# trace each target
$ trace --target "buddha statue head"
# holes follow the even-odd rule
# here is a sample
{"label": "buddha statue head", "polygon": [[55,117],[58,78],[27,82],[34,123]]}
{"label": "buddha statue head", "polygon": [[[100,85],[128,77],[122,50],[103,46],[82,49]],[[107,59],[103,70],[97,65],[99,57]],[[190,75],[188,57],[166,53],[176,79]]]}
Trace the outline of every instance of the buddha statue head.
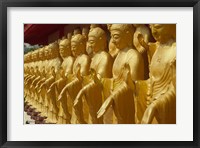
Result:
{"label": "buddha statue head", "polygon": [[40,48],[39,50],[38,48],[39,55],[39,59],[43,61],[45,57],[44,56],[44,48]]}
{"label": "buddha statue head", "polygon": [[73,35],[81,34],[81,32],[80,28],[75,28],[77,29],[74,29]]}
{"label": "buddha statue head", "polygon": [[151,24],[150,26],[152,33],[153,36],[155,40],[161,43],[164,43],[170,40],[171,39],[175,40],[176,38],[176,24]]}
{"label": "buddha statue head", "polygon": [[72,36],[71,43],[71,47],[72,53],[74,56],[78,56],[85,53],[86,51],[86,40],[84,36],[80,34],[79,34]]}
{"label": "buddha statue head", "polygon": [[71,40],[72,36],[72,34],[73,33],[69,32],[67,34],[67,39],[70,40]]}
{"label": "buddha statue head", "polygon": [[142,25],[143,24],[134,24],[132,25],[136,28]]}
{"label": "buddha statue head", "polygon": [[48,47],[48,45],[44,47],[44,55],[46,60],[49,60],[50,58],[50,51]]}
{"label": "buddha statue head", "polygon": [[69,39],[65,39],[61,40],[59,44],[59,48],[60,56],[64,59],[66,57],[71,55],[71,43]]}
{"label": "buddha statue head", "polygon": [[91,24],[90,27],[90,29],[98,27],[100,27],[100,25],[98,24]]}
{"label": "buddha statue head", "polygon": [[105,50],[107,46],[107,43],[106,34],[104,30],[98,27],[90,29],[90,31],[88,35],[88,48],[92,50],[95,54],[96,53],[99,51]]}
{"label": "buddha statue head", "polygon": [[32,62],[32,52],[29,52],[27,56],[28,56],[27,59],[28,57],[28,62]]}
{"label": "buddha statue head", "polygon": [[30,61],[30,53],[26,53],[24,56],[24,61],[25,63],[29,63]]}
{"label": "buddha statue head", "polygon": [[133,38],[134,30],[133,26],[130,24],[112,24],[111,28],[110,26],[111,38],[113,43],[116,47],[117,48],[121,50],[122,49],[129,48],[133,48],[133,44],[132,42]]}
{"label": "buddha statue head", "polygon": [[82,30],[82,34],[86,39],[87,41],[89,30],[87,27],[83,27]]}
{"label": "buddha statue head", "polygon": [[32,52],[31,53],[31,57],[33,62],[36,62],[38,59],[38,51],[36,50]]}
{"label": "buddha statue head", "polygon": [[24,63],[27,63],[27,55],[25,53],[24,58]]}
{"label": "buddha statue head", "polygon": [[40,60],[39,57],[39,50],[38,49],[34,51],[34,57],[35,61],[39,61]]}
{"label": "buddha statue head", "polygon": [[48,48],[50,53],[49,53],[51,58],[55,58],[59,56],[59,46],[57,41],[55,42],[54,42],[50,44],[49,44]]}

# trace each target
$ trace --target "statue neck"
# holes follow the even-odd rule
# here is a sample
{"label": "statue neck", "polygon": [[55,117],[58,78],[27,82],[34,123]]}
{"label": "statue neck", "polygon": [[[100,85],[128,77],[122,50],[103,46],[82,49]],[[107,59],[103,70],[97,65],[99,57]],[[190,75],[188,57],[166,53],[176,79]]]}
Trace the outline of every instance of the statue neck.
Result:
{"label": "statue neck", "polygon": [[95,54],[99,54],[103,52],[105,50],[100,50],[96,52],[95,53]]}

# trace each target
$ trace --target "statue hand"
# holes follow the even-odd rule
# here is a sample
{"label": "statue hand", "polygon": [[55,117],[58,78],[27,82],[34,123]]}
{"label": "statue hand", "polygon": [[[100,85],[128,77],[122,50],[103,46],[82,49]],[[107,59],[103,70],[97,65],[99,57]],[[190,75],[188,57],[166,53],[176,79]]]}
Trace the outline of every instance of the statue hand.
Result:
{"label": "statue hand", "polygon": [[76,107],[79,101],[79,97],[76,97],[75,101],[74,99],[74,107]]}
{"label": "statue hand", "polygon": [[74,107],[76,107],[78,105],[79,101],[81,98],[83,94],[83,91],[80,91],[76,97],[74,101]]}
{"label": "statue hand", "polygon": [[55,81],[53,84],[52,83],[47,92],[48,93],[52,90],[55,85]]}
{"label": "statue hand", "polygon": [[142,34],[140,32],[137,37],[140,44],[143,44],[144,40],[144,38]]}
{"label": "statue hand", "polygon": [[110,106],[110,104],[111,106],[113,102],[113,98],[111,97],[109,97],[103,104],[97,113],[97,118],[100,118],[105,114],[107,110]]}
{"label": "statue hand", "polygon": [[50,93],[52,89],[50,87],[47,92],[48,93]]}
{"label": "statue hand", "polygon": [[43,89],[41,88],[45,85],[43,84],[39,87],[39,89]]}
{"label": "statue hand", "polygon": [[30,86],[30,89],[34,88],[33,87],[32,83]]}
{"label": "statue hand", "polygon": [[58,97],[58,100],[56,101],[60,101],[63,97],[64,95],[64,91],[62,90]]}
{"label": "statue hand", "polygon": [[80,67],[80,63],[78,66],[78,70],[76,74],[76,76],[80,82],[81,81],[83,80],[83,76],[82,78],[80,70],[81,68]]}
{"label": "statue hand", "polygon": [[35,88],[36,89],[40,86],[38,85],[36,85]]}
{"label": "statue hand", "polygon": [[155,112],[156,107],[154,103],[153,103],[149,105],[147,109],[146,109],[142,118],[141,124],[150,124],[152,122]]}
{"label": "statue hand", "polygon": [[38,91],[39,94],[41,91],[41,87]]}

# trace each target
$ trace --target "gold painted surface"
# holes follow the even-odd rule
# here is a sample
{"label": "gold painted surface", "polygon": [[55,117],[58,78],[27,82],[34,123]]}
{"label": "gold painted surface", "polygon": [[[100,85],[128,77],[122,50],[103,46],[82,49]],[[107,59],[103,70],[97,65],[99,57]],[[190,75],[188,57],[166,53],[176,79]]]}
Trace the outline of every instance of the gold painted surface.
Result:
{"label": "gold painted surface", "polygon": [[152,123],[165,124],[176,124],[176,24],[152,24],[148,25],[140,24],[110,24],[106,25],[92,24],[90,27],[83,27],[82,30],[78,29],[73,30],[73,35],[69,32],[66,37],[30,52],[24,55],[24,89],[25,103],[28,113],[39,123],[70,124],[148,124]]}

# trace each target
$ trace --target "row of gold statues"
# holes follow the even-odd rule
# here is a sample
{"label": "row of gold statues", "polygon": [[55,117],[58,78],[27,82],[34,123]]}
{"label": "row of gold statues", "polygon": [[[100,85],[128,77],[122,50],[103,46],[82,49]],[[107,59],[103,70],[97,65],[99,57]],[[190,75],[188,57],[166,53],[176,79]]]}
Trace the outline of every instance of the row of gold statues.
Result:
{"label": "row of gold statues", "polygon": [[73,36],[69,33],[67,37],[31,52],[24,55],[24,83],[25,109],[37,116],[41,122],[38,123],[74,124],[78,123],[83,124],[106,124],[110,123],[127,124],[146,124],[153,123],[176,124],[176,24],[152,24],[148,25],[116,24],[107,24],[107,32],[99,26],[92,24],[89,31],[85,28],[80,32],[75,30]]}

